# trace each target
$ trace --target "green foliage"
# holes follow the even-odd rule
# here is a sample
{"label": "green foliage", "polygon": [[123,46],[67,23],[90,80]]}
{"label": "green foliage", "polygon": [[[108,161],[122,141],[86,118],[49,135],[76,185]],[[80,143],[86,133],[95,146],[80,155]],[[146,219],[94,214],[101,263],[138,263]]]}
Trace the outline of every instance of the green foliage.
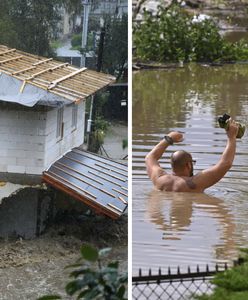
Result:
{"label": "green foliage", "polygon": [[[118,274],[118,262],[116,261],[103,265],[103,258],[112,250],[109,248],[98,250],[89,245],[83,245],[81,248],[81,258],[76,264],[66,267],[74,270],[69,274],[72,279],[66,286],[66,291],[68,295],[78,297],[75,299],[90,299],[121,300],[125,300],[125,294],[127,282],[127,274]],[[38,300],[61,299],[59,296],[53,295],[40,298]]]}
{"label": "green foliage", "polygon": [[[82,33],[78,33],[80,34],[74,34],[72,37],[71,41],[72,49],[82,51]],[[84,49],[84,51],[89,51],[93,50],[93,33],[89,33],[87,39],[87,49]]]}
{"label": "green foliage", "polygon": [[78,33],[80,34],[76,34],[72,36],[71,43],[73,49],[77,49],[81,47],[82,39],[82,33]]}
{"label": "green foliage", "polygon": [[122,146],[123,150],[127,148],[128,146],[128,140],[127,139],[123,139],[122,142]]}
{"label": "green foliage", "polygon": [[104,121],[103,117],[97,116],[93,123],[93,129],[94,127],[93,133],[92,133],[95,140],[98,145],[99,143],[99,148],[104,142],[104,138],[107,130],[109,126],[109,124],[105,119]]}
{"label": "green foliage", "polygon": [[134,30],[134,44],[136,48],[136,58],[146,61],[156,61],[163,62],[174,61],[172,62],[181,61],[188,62],[193,61],[208,62],[248,60],[248,46],[246,42],[242,41],[235,43],[227,42],[220,34],[218,28],[212,20],[208,19],[202,21],[195,19],[185,11],[178,5],[174,4],[168,8],[159,7],[158,14],[155,18],[149,12],[144,12],[144,22],[138,24]]}
{"label": "green foliage", "polygon": [[196,297],[196,299],[201,300],[244,300],[248,299],[248,280],[247,282],[248,274],[248,249],[242,249],[243,255],[243,263],[233,268],[228,270],[223,273],[218,273],[212,281],[212,283],[216,286],[212,295],[205,295]]}
{"label": "green foliage", "polygon": [[0,43],[39,55],[50,56],[54,54],[50,45],[49,42],[51,38],[56,36],[58,28],[57,24],[60,19],[60,9],[64,1],[62,0],[42,0],[38,1],[34,0],[1,0],[0,7]]}
{"label": "green foliage", "polygon": [[99,116],[103,115],[104,107],[108,104],[109,98],[109,93],[107,92],[103,92],[95,95],[94,102],[94,114],[95,116]]}
{"label": "green foliage", "polygon": [[109,125],[108,121],[104,120],[104,118],[100,116],[97,116],[95,120],[94,121],[94,129],[96,130],[100,130],[104,132],[106,132],[109,126]]}
{"label": "green foliage", "polygon": [[128,16],[124,14],[121,18],[107,16],[105,20],[105,36],[103,56],[103,64],[102,71],[115,75],[118,79],[123,76],[124,70],[127,66],[128,50]]}

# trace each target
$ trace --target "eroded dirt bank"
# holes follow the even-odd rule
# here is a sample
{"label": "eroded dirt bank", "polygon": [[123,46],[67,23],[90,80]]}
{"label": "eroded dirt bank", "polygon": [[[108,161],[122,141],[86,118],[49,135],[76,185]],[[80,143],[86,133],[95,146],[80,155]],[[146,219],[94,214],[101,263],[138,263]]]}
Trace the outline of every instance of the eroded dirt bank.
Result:
{"label": "eroded dirt bank", "polygon": [[56,222],[42,235],[38,238],[31,240],[24,240],[20,239],[7,241],[1,240],[0,243],[0,299],[3,300],[35,299],[40,296],[50,293],[55,294],[60,294],[65,299],[73,299],[66,296],[63,288],[68,281],[68,275],[69,271],[64,269],[66,265],[74,263],[79,256],[79,252],[80,246],[84,243],[89,243],[99,248],[108,247],[113,247],[109,260],[119,260],[120,264],[120,270],[124,273],[127,269],[127,216],[123,216],[119,220],[114,221],[106,217],[96,216],[88,216],[67,214],[57,218]]}

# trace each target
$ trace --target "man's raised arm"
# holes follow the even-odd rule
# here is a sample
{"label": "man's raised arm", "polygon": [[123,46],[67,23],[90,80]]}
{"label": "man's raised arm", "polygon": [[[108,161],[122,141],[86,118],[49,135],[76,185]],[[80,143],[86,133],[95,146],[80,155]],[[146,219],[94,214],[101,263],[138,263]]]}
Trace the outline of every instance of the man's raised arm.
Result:
{"label": "man's raised arm", "polygon": [[199,173],[194,176],[193,181],[196,185],[199,188],[203,190],[213,185],[223,178],[224,176],[231,167],[235,156],[236,148],[236,136],[238,131],[239,125],[235,123],[235,121],[230,119],[229,124],[229,128],[227,132],[226,131],[227,135],[228,138],[226,147],[220,159],[216,165]]}
{"label": "man's raised arm", "polygon": [[166,173],[165,172],[160,166],[158,161],[161,157],[168,146],[173,144],[175,142],[179,142],[183,140],[183,136],[181,133],[177,132],[171,132],[165,137],[168,137],[161,140],[146,156],[145,161],[148,175],[155,185],[156,180],[162,175]]}

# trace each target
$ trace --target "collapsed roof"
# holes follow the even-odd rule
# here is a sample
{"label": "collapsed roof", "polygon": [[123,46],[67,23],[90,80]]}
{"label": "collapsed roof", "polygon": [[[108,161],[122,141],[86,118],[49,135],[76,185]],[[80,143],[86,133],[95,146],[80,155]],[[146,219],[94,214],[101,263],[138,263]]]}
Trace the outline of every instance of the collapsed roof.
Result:
{"label": "collapsed roof", "polygon": [[83,68],[79,69],[67,63],[56,61],[51,58],[46,58],[20,51],[16,49],[0,45],[0,101],[12,102],[31,107],[38,103],[41,105],[56,106],[68,104],[82,100],[102,89],[115,81],[114,77],[110,75],[101,73]]}
{"label": "collapsed roof", "polygon": [[81,148],[74,148],[63,156],[49,167],[48,170],[43,172],[43,181],[81,201],[98,212],[115,219],[121,216],[127,208],[128,194],[128,177],[127,166],[118,162],[106,158],[80,149]]}

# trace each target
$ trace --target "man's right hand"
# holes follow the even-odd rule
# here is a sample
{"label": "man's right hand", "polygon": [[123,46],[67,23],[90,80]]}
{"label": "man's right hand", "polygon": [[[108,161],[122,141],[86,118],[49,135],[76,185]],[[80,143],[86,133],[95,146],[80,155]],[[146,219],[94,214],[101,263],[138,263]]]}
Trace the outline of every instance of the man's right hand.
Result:
{"label": "man's right hand", "polygon": [[230,118],[228,121],[228,130],[226,131],[228,138],[236,138],[237,134],[238,134],[239,126],[235,121]]}
{"label": "man's right hand", "polygon": [[183,141],[183,134],[179,132],[174,131],[172,132],[171,132],[167,135],[170,136],[173,140],[173,142],[177,143]]}

